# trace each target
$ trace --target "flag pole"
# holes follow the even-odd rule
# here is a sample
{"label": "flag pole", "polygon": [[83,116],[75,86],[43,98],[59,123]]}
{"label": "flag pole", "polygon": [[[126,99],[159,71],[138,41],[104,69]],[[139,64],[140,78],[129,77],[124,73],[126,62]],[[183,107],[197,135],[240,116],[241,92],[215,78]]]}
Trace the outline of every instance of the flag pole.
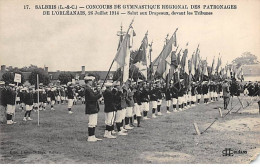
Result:
{"label": "flag pole", "polygon": [[[16,101],[16,100],[18,93],[17,91],[18,87],[18,82],[16,82],[16,89],[15,93],[16,91],[15,100],[15,109],[17,104]],[[15,122],[15,111],[13,117],[13,122]]]}
{"label": "flag pole", "polygon": [[[165,50],[166,47],[165,47],[167,45],[167,42],[166,45],[164,47],[161,52],[160,52],[159,57],[161,54]],[[178,28],[176,28],[176,29],[171,37],[171,39],[176,32],[177,32]],[[156,72],[159,66],[159,62],[156,71]],[[161,57],[158,58],[161,60]],[[167,37],[168,37],[168,34],[167,34]],[[166,42],[168,41],[166,40]],[[159,61],[160,62],[160,61]]]}
{"label": "flag pole", "polygon": [[[104,81],[101,87],[101,91],[103,87],[105,82],[106,82],[108,76],[111,70],[113,64],[115,60],[114,58],[110,66],[109,71],[108,71]],[[127,31],[127,33],[126,33],[124,38],[125,38],[129,31],[132,26],[132,25],[134,21],[134,19],[132,19],[132,20]],[[119,49],[123,46],[121,45],[120,45]]]}
{"label": "flag pole", "polygon": [[[138,54],[141,49],[144,42],[144,39],[147,37],[148,33],[148,29],[142,41],[137,53],[135,57],[134,58],[135,61]],[[132,80],[134,72],[135,72],[136,68],[132,71],[131,77],[131,81]],[[133,60],[133,62],[134,62],[134,61]],[[133,64],[132,65],[133,67]],[[138,70],[138,72],[139,72],[139,71]]]}
{"label": "flag pole", "polygon": [[38,111],[38,127],[39,125],[39,77],[37,73],[37,101],[38,105],[37,103],[38,109],[37,108]]}

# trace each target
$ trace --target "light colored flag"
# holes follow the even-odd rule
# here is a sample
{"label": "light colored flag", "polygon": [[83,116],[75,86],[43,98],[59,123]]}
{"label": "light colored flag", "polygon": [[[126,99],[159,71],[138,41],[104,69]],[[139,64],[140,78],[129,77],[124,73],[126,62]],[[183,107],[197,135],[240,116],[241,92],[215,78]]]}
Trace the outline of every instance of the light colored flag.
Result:
{"label": "light colored flag", "polygon": [[147,79],[147,55],[148,41],[148,37],[147,39],[148,31],[145,35],[145,36],[142,41],[142,43],[138,51],[136,56],[134,58],[133,64],[138,68],[139,72],[141,72],[143,76]]}
{"label": "light colored flag", "polygon": [[126,44],[125,49],[125,59],[123,67],[123,82],[126,82],[129,78],[129,74],[130,58],[130,50],[132,46],[133,42],[132,44],[133,41],[134,31],[132,27],[131,27],[129,31],[129,34],[127,36],[127,40],[125,44]]}
{"label": "light colored flag", "polygon": [[215,75],[216,68],[215,57],[215,55],[212,62],[212,64],[211,75]]}

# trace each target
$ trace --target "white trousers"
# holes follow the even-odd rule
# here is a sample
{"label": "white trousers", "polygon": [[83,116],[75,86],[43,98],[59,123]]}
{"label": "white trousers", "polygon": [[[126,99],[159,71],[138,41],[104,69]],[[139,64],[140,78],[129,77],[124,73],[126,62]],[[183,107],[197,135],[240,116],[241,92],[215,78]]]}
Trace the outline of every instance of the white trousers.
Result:
{"label": "white trousers", "polygon": [[68,108],[72,108],[73,104],[73,99],[68,99]]}
{"label": "white trousers", "polygon": [[133,107],[127,107],[126,110],[126,117],[132,117],[133,115]]}
{"label": "white trousers", "polygon": [[177,99],[176,98],[172,98],[172,103],[173,105],[177,105]]}
{"label": "white trousers", "polygon": [[140,111],[149,111],[149,103],[147,102],[142,102],[142,110]]}
{"label": "white trousers", "polygon": [[116,112],[115,111],[111,112],[105,113],[105,124],[109,126],[112,126],[114,122],[116,114]]}
{"label": "white trousers", "polygon": [[167,100],[166,103],[167,103],[167,107],[170,107],[171,103],[171,100]]}
{"label": "white trousers", "polygon": [[162,103],[162,99],[158,99],[157,101],[157,105],[161,105]]}
{"label": "white trousers", "polygon": [[88,127],[92,128],[96,126],[97,126],[97,122],[98,114],[97,113],[95,114],[89,114],[88,117],[89,118],[88,123]]}
{"label": "white trousers", "polygon": [[118,110],[116,113],[116,117],[115,122],[119,123],[122,122],[123,118],[124,119],[126,115],[126,109],[121,109],[123,110]]}
{"label": "white trousers", "polygon": [[152,104],[152,108],[155,109],[157,108],[157,101],[153,101],[151,102]]}
{"label": "white trousers", "polygon": [[7,114],[11,114],[15,113],[15,105],[13,105],[7,104],[6,111]]}
{"label": "white trousers", "polygon": [[33,109],[33,105],[26,105],[25,108],[26,111],[29,111]]}
{"label": "white trousers", "polygon": [[134,105],[134,114],[137,116],[141,116],[141,112],[140,107],[136,102]]}

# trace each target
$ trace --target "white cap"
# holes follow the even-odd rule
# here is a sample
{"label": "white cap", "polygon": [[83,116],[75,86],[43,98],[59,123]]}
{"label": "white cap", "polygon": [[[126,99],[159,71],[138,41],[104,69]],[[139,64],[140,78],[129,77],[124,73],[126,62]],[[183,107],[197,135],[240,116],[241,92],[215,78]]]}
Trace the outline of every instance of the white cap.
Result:
{"label": "white cap", "polygon": [[138,79],[137,83],[138,82],[139,83],[143,81],[144,80]]}
{"label": "white cap", "polygon": [[118,81],[114,81],[113,84],[115,86],[120,86],[120,82]]}
{"label": "white cap", "polygon": [[84,80],[94,80],[96,78],[92,76],[86,76],[85,75]]}
{"label": "white cap", "polygon": [[0,81],[0,85],[4,85],[6,83],[4,81]]}
{"label": "white cap", "polygon": [[15,84],[9,84],[9,86],[13,86],[14,88]]}
{"label": "white cap", "polygon": [[108,82],[104,84],[106,87],[110,87],[114,85],[112,84],[114,83]]}

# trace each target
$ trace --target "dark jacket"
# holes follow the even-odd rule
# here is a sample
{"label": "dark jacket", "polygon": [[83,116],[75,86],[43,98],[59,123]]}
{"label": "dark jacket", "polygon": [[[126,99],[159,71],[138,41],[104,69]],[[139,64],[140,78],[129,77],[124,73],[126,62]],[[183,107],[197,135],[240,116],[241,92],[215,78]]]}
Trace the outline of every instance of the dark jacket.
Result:
{"label": "dark jacket", "polygon": [[127,96],[127,90],[123,89],[123,93],[121,99],[121,105],[122,109],[125,109],[127,106],[126,100]]}
{"label": "dark jacket", "polygon": [[178,92],[177,88],[173,86],[172,88],[171,86],[171,90],[172,98],[176,98],[177,100],[178,96]]}
{"label": "dark jacket", "polygon": [[6,99],[6,104],[13,105],[15,105],[16,98],[15,100],[16,96],[16,92],[10,88],[9,88],[7,89],[6,89],[4,98],[5,96]]}
{"label": "dark jacket", "polygon": [[207,94],[208,92],[208,86],[209,85],[205,84],[202,86],[202,90],[203,94]]}
{"label": "dark jacket", "polygon": [[133,98],[134,94],[131,90],[130,92],[129,90],[128,95],[126,99],[126,102],[128,107],[133,107],[134,105],[134,99]]}
{"label": "dark jacket", "polygon": [[134,97],[134,103],[138,103],[136,104],[141,105],[140,92],[138,89],[134,94],[133,99]]}
{"label": "dark jacket", "polygon": [[147,90],[145,89],[144,88],[140,94],[140,98],[141,102],[149,102],[149,97],[148,96],[149,94]]}
{"label": "dark jacket", "polygon": [[157,90],[154,89],[150,90],[150,94],[149,92],[150,96],[150,101],[157,101],[156,91]]}
{"label": "dark jacket", "polygon": [[68,87],[67,90],[68,92],[67,93],[68,99],[74,99],[74,93],[72,89],[72,87]]}
{"label": "dark jacket", "polygon": [[34,100],[33,97],[33,93],[29,93],[31,92],[25,94],[24,104],[25,103],[27,105],[33,105]]}
{"label": "dark jacket", "polygon": [[169,100],[171,100],[171,92],[170,88],[167,88],[165,94],[167,102]]}
{"label": "dark jacket", "polygon": [[112,92],[113,91],[111,91],[107,89],[106,89],[103,94],[104,100],[104,112],[107,112],[105,113],[116,111],[116,109],[114,101],[114,96]]}
{"label": "dark jacket", "polygon": [[102,97],[103,96],[98,93],[96,93],[88,86],[86,86],[85,91],[85,114],[94,114],[99,112],[99,108],[98,99]]}

